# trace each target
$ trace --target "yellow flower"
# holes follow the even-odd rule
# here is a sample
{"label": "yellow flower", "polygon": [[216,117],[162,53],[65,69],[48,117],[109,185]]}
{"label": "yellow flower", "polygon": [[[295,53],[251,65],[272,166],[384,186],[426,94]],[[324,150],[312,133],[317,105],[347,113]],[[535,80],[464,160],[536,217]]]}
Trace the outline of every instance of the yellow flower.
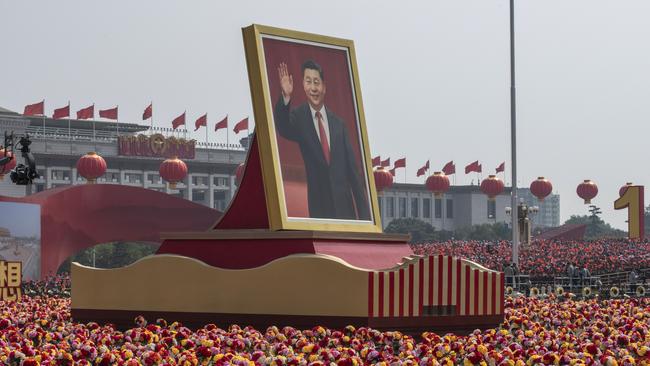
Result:
{"label": "yellow flower", "polygon": [[311,344],[306,345],[302,348],[302,352],[305,353],[311,353],[315,345],[313,343],[309,343]]}
{"label": "yellow flower", "polygon": [[531,330],[526,330],[525,332],[525,336],[528,337],[532,337],[534,336],[534,332]]}
{"label": "yellow flower", "polygon": [[205,339],[201,341],[201,345],[205,347],[212,347],[214,346],[214,342],[212,340],[208,339]]}

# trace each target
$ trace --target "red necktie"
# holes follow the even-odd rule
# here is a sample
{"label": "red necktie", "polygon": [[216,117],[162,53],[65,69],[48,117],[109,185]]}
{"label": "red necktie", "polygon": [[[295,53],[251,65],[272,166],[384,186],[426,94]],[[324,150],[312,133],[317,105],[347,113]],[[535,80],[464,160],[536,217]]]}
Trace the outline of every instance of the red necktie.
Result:
{"label": "red necktie", "polygon": [[328,141],[323,122],[322,115],[319,110],[315,114],[318,120],[320,140],[322,148],[323,154],[327,163],[329,164],[330,162],[330,150]]}

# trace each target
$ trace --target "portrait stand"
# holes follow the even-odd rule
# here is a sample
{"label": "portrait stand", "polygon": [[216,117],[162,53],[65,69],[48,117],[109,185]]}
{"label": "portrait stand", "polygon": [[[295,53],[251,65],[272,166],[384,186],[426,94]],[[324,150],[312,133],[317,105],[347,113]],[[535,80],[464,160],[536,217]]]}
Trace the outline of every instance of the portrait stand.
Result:
{"label": "portrait stand", "polygon": [[[114,269],[97,269],[73,263],[71,269],[72,284],[71,316],[78,322],[112,323],[121,329],[128,329],[138,314],[152,320],[160,317],[183,322],[186,326],[201,327],[208,323],[251,325],[258,329],[288,325],[304,329],[319,325],[341,329],[349,324],[416,334],[433,330],[463,332],[496,326],[504,320],[504,275],[467,260],[440,255],[428,256],[415,255],[408,244],[409,235],[383,233],[373,176],[353,43],[347,40],[252,24],[243,31],[256,124],[239,189],[220,219],[203,231],[179,230],[160,233],[162,243],[156,254],[142,259],[126,267]],[[279,64],[279,83],[285,82],[282,93],[292,94],[286,79],[299,72],[298,64],[304,65],[303,101],[294,93],[297,110],[307,112],[307,102],[325,109],[324,120],[330,132],[321,126],[318,134],[328,136],[322,140],[310,129],[296,125],[300,135],[287,134],[287,108],[273,108],[273,101],[279,101],[280,86],[268,77]],[[283,167],[294,167],[296,154],[302,154],[305,192],[286,185]],[[304,62],[305,58],[317,58],[326,66],[330,90],[327,106],[322,105],[326,89],[320,64]],[[299,145],[281,147],[280,136]],[[308,121],[311,127],[308,112],[293,118]],[[283,128],[275,129],[275,112]],[[287,175],[287,181],[297,182],[297,175]],[[289,67],[285,62],[290,54],[294,55]],[[323,116],[316,115],[319,126]]]}
{"label": "portrait stand", "polygon": [[312,231],[293,230],[289,231],[274,231],[269,229],[266,201],[257,139],[254,135],[239,189],[222,218],[214,225],[214,229],[203,232],[183,232],[161,233],[163,243],[156,254],[176,254],[198,259],[210,265],[222,268],[239,269],[259,267],[272,261],[293,254],[328,254],[344,260],[354,266],[367,269],[378,269],[389,268],[401,262],[403,258],[413,255],[408,243],[408,235],[397,234]]}

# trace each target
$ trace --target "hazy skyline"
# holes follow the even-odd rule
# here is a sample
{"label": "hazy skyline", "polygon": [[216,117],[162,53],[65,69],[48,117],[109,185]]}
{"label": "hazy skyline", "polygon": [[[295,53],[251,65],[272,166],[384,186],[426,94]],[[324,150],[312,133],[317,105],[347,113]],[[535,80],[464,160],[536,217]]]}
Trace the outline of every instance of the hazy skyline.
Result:
{"label": "hazy skyline", "polygon": [[[350,39],[355,41],[362,94],[372,156],[407,158],[406,182],[423,183],[425,177],[415,178],[415,171],[430,158],[432,170],[440,170],[449,159],[456,162],[456,184],[469,184],[476,174],[463,175],[463,166],[479,158],[486,178],[502,161],[506,161],[506,184],[510,182],[510,154],[508,0],[432,1],[393,3],[331,1],[317,9],[312,2],[123,1],[91,2],[81,0],[60,2],[0,2],[0,32],[3,52],[0,62],[3,71],[0,106],[22,113],[24,105],[46,99],[46,114],[70,101],[72,112],[94,103],[98,110],[120,105],[120,121],[140,122],[143,109],[153,100],[155,125],[170,128],[172,119],[187,110],[187,128],[192,132],[195,119],[208,112],[210,128],[227,114],[230,121],[230,142],[238,139],[231,130],[234,123],[247,116],[254,122],[241,32],[241,28],[255,23]],[[612,210],[620,186],[629,181],[639,184],[650,183],[645,144],[650,135],[648,98],[650,94],[650,53],[644,43],[650,35],[650,2],[644,0],[516,1],[518,157],[518,185],[526,187],[538,176],[548,177],[561,197],[561,222],[573,214],[587,214],[587,208],[574,190],[583,179],[593,179],[600,189],[593,203],[602,208],[604,220],[624,229],[627,212]],[[225,131],[208,131],[211,142],[226,142]],[[204,142],[205,129],[192,136]],[[404,182],[404,170],[398,170],[397,181]]]}
{"label": "hazy skyline", "polygon": [[40,238],[41,235],[40,230],[40,205],[36,204],[32,204],[9,202],[0,202],[0,210],[3,214],[0,215],[0,228],[8,229],[12,237],[33,237]]}

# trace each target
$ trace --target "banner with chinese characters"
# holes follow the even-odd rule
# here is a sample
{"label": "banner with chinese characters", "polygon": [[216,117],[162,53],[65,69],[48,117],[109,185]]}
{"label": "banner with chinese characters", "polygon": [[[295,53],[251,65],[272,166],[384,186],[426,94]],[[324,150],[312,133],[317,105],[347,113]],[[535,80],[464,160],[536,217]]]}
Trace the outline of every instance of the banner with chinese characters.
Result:
{"label": "banner with chinese characters", "polygon": [[21,277],[27,280],[37,280],[40,278],[41,260],[41,228],[40,205],[14,202],[0,202],[0,246],[0,259],[10,262],[18,262],[22,263],[21,268],[22,272]]}
{"label": "banner with chinese characters", "polygon": [[196,140],[186,140],[181,138],[171,137],[166,137],[161,134],[156,134],[149,136],[144,135],[130,136],[118,136],[118,154],[128,156],[164,157],[165,158],[177,157],[183,159],[195,159],[195,146]]}
{"label": "banner with chinese characters", "polygon": [[21,288],[22,278],[22,263],[15,261],[8,261],[0,260],[0,300],[5,301],[20,301],[22,294]]}

